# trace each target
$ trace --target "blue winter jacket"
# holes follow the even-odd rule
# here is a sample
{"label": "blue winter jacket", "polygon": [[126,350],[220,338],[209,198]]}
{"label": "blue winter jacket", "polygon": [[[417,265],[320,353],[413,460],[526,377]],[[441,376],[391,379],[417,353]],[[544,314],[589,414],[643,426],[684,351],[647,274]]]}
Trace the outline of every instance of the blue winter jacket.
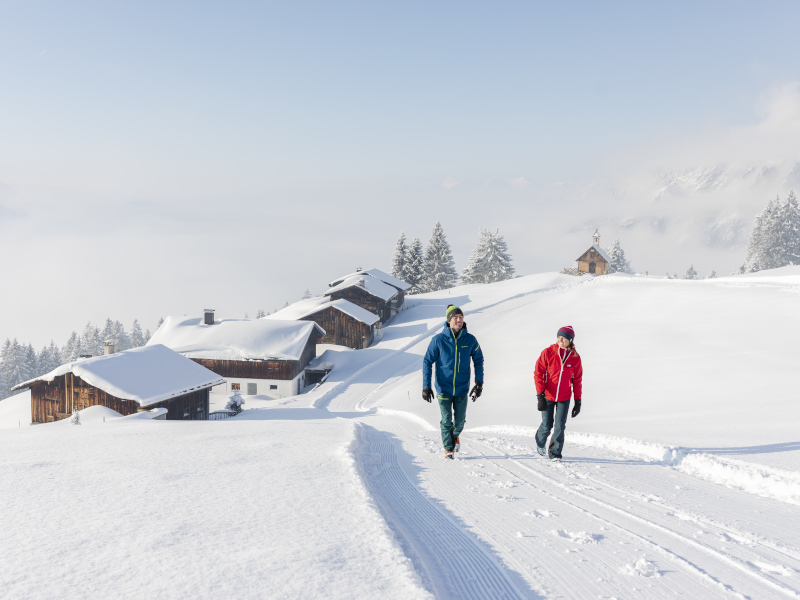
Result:
{"label": "blue winter jacket", "polygon": [[432,364],[436,363],[436,388],[439,393],[451,396],[464,396],[468,394],[469,390],[471,372],[470,363],[471,358],[475,368],[475,381],[483,382],[483,366],[484,358],[477,339],[467,332],[466,323],[456,337],[449,326],[445,325],[443,331],[434,336],[423,359],[423,388],[431,388]]}

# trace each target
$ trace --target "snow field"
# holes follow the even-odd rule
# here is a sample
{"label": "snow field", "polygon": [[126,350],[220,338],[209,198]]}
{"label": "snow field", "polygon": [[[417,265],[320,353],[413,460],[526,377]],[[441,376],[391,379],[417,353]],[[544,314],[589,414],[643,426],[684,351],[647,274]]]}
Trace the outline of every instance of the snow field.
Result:
{"label": "snow field", "polygon": [[4,522],[0,548],[0,589],[2,598],[280,598],[427,597],[417,576],[367,496],[347,448],[353,439],[355,423],[335,418],[316,419],[309,409],[305,419],[258,421],[104,423],[78,426],[43,425],[0,434],[0,485],[13,493],[4,493]]}

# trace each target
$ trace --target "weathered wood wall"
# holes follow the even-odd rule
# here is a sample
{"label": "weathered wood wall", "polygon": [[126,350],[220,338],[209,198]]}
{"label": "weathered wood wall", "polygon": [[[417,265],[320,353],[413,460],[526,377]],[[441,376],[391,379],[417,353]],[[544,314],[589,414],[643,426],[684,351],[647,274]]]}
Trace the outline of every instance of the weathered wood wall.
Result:
{"label": "weathered wood wall", "polygon": [[330,299],[335,300],[342,298],[347,300],[361,307],[378,316],[383,324],[391,315],[389,307],[384,300],[369,293],[363,288],[356,285],[330,293]]}
{"label": "weathered wood wall", "polygon": [[373,342],[373,328],[332,306],[301,319],[316,322],[326,331],[326,335],[319,338],[316,343],[319,344],[324,343],[341,345],[356,349],[366,348]]}
{"label": "weathered wood wall", "polygon": [[316,340],[321,336],[315,329],[309,337],[299,361],[283,360],[221,360],[193,358],[194,361],[222,377],[227,377],[245,379],[259,379],[292,380],[300,374],[308,363],[316,356]]}
{"label": "weathered wood wall", "polygon": [[147,410],[155,408],[165,408],[169,411],[166,416],[167,420],[207,420],[209,412],[209,388],[196,391],[148,406]]}
{"label": "weathered wood wall", "polygon": [[578,268],[580,272],[590,273],[590,263],[594,262],[596,266],[595,271],[595,275],[603,275],[608,273],[608,263],[599,252],[597,252],[590,248],[578,259]]}
{"label": "weathered wood wall", "polygon": [[[56,421],[71,416],[73,410],[80,410],[97,405],[108,407],[124,415],[134,414],[139,411],[140,405],[136,401],[120,399],[83,381],[79,376],[69,373],[55,378],[52,382],[35,382],[31,388],[31,414],[33,422],[44,423]],[[168,409],[167,420],[183,420],[183,406],[191,404],[193,416],[201,413],[202,417],[188,417],[207,419],[208,411],[208,390],[201,390],[165,401],[145,408],[163,407]],[[197,406],[201,406],[201,411],[197,411]],[[179,406],[181,414],[177,415]]]}

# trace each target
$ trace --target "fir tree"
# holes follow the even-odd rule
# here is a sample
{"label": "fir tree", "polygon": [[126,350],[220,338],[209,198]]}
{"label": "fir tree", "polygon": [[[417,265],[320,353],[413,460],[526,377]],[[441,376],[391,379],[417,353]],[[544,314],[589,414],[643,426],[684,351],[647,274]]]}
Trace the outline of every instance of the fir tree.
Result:
{"label": "fir tree", "polygon": [[710,275],[707,277],[710,279],[717,278],[717,276],[716,271],[712,269],[712,271]]}
{"label": "fir tree", "polygon": [[73,331],[62,349],[62,354],[61,352],[63,363],[61,364],[76,361],[80,354],[80,339],[78,336],[77,332]]}
{"label": "fir tree", "polygon": [[266,314],[264,310],[265,309],[259,309],[256,315],[257,320],[258,319],[262,318],[267,315]]}
{"label": "fir tree", "polygon": [[39,367],[37,354],[31,343],[22,348],[23,359],[24,381],[31,379],[39,375]]}
{"label": "fir tree", "polygon": [[142,347],[145,343],[144,335],[140,325],[138,319],[134,319],[129,337],[131,346],[133,348]]}
{"label": "fir tree", "polygon": [[131,343],[130,337],[124,328],[123,324],[118,320],[114,322],[114,337],[116,346],[115,347],[115,351],[122,351],[127,350],[133,347]]}
{"label": "fir tree", "polygon": [[409,248],[406,266],[406,274],[403,280],[412,286],[408,291],[408,295],[423,293],[424,256],[422,244],[418,238],[414,238]]}
{"label": "fir tree", "polygon": [[753,272],[796,264],[800,264],[800,205],[793,191],[791,191],[785,202],[781,202],[779,197],[769,202],[762,212],[756,217],[749,241],[745,262],[741,271],[746,272]]}
{"label": "fir tree", "polygon": [[691,280],[698,279],[698,275],[697,271],[693,268],[692,264],[686,272],[683,278]]}
{"label": "fir tree", "polygon": [[608,270],[609,274],[617,272],[624,273],[633,273],[630,263],[626,258],[624,250],[621,247],[618,239],[614,239],[610,246],[606,250],[606,251],[611,259]]}
{"label": "fir tree", "polygon": [[[309,289],[307,287],[302,297],[303,300],[309,299],[313,296],[312,295]],[[288,306],[288,301],[287,304]]]}
{"label": "fir tree", "polygon": [[491,283],[506,280],[513,277],[514,271],[508,251],[506,242],[497,229],[494,233],[482,228],[478,234],[478,243],[470,258],[467,266],[462,273],[462,280],[466,283]]}
{"label": "fir tree", "polygon": [[164,322],[164,317],[160,318],[157,324],[156,330],[158,330]]}
{"label": "fir tree", "polygon": [[423,288],[425,292],[436,291],[453,287],[457,283],[458,277],[449,243],[447,241],[441,225],[438,221],[433,230],[429,244],[425,251]]}
{"label": "fir tree", "polygon": [[148,329],[146,329],[144,333],[145,346],[148,343],[152,336],[150,330]]}
{"label": "fir tree", "polygon": [[390,274],[400,280],[408,282],[406,278],[407,274],[408,253],[409,251],[406,242],[406,236],[402,231],[396,243]]}
{"label": "fir tree", "polygon": [[0,400],[1,400],[10,396],[10,387],[6,381],[5,377],[3,373],[2,369],[0,369]]}
{"label": "fir tree", "polygon": [[0,353],[0,369],[9,388],[12,388],[18,384],[30,379],[29,375],[29,371],[26,365],[26,348],[20,344],[16,338],[12,341],[7,339]]}

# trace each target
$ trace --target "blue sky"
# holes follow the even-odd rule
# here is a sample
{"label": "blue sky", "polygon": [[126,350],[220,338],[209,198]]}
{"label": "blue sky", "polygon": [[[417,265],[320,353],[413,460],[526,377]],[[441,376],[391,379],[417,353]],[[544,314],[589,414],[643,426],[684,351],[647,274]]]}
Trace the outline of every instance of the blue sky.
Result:
{"label": "blue sky", "polygon": [[[17,256],[7,274],[18,283],[6,309],[21,316],[19,324],[0,327],[0,336],[59,342],[87,320],[139,318],[152,326],[160,315],[195,310],[216,302],[230,317],[276,307],[358,265],[386,267],[399,230],[427,241],[434,222],[441,220],[462,269],[481,225],[504,230],[521,274],[562,267],[569,260],[532,247],[527,221],[559,214],[550,233],[557,236],[570,217],[568,201],[548,190],[561,182],[589,181],[607,170],[610,156],[642,156],[671,140],[690,141],[756,125],[765,118],[763,97],[800,81],[797,2],[621,3],[446,2],[432,3],[6,2],[0,10],[0,252]],[[76,272],[103,278],[120,300],[61,300],[73,319],[66,325],[51,301],[41,300],[48,284],[31,274],[51,269],[67,298],[81,296]],[[35,323],[41,314],[54,315],[46,326]]]}

